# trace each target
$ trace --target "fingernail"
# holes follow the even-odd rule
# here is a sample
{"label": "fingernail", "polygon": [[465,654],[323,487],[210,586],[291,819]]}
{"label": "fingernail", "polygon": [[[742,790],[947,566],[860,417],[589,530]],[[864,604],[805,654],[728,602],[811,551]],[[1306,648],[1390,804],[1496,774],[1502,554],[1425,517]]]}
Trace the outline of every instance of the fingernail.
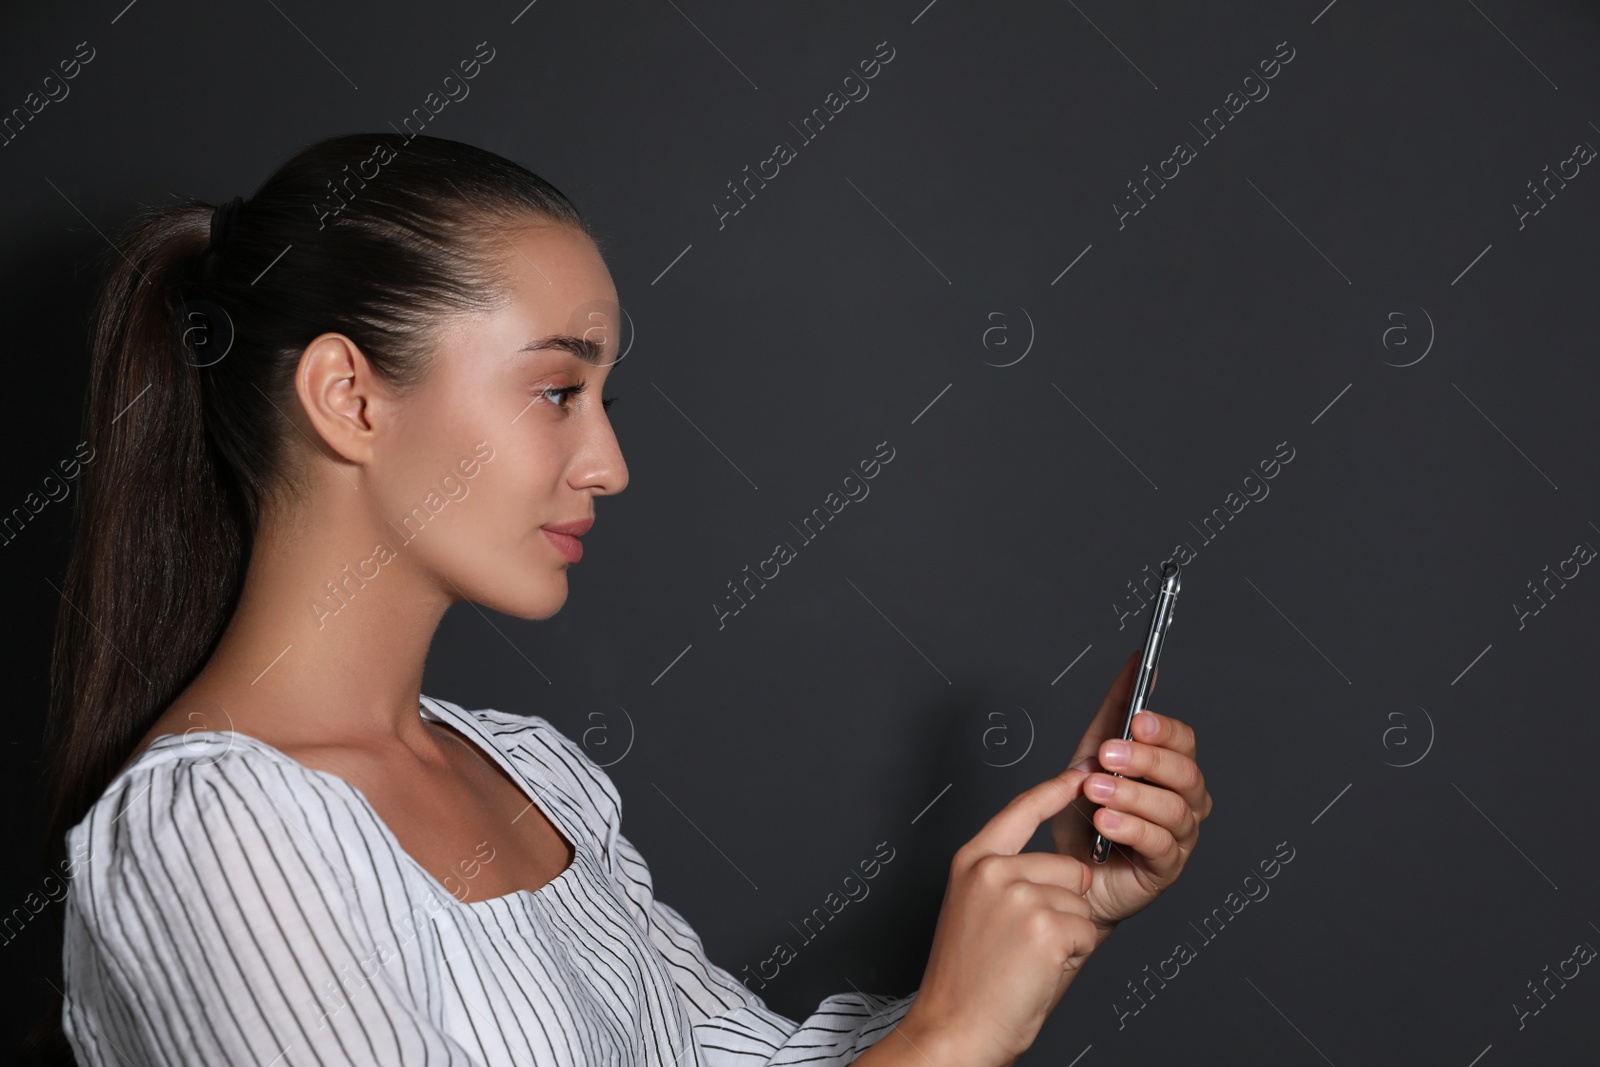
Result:
{"label": "fingernail", "polygon": [[1107,743],[1104,754],[1104,758],[1107,763],[1116,766],[1122,765],[1127,761],[1129,754],[1129,748],[1125,741],[1114,740]]}
{"label": "fingernail", "polygon": [[1112,809],[1108,808],[1102,808],[1099,813],[1099,817],[1103,825],[1106,829],[1115,829],[1120,825],[1121,817],[1119,813]]}
{"label": "fingernail", "polygon": [[1111,796],[1115,788],[1114,783],[1105,777],[1091,777],[1085,788],[1090,795],[1098,799],[1105,799]]}
{"label": "fingernail", "polygon": [[1082,760],[1076,764],[1072,765],[1071,770],[1086,771],[1092,771],[1094,761],[1094,757],[1090,756]]}

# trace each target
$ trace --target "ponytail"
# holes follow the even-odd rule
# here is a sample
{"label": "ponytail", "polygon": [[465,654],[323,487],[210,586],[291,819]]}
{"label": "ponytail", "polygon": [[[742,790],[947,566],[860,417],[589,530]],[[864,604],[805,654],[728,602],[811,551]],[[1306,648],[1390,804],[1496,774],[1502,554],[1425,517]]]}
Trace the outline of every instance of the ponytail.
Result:
{"label": "ponytail", "polygon": [[[205,663],[236,603],[250,531],[231,472],[206,439],[201,394],[202,361],[194,357],[220,338],[195,336],[193,330],[216,330],[213,322],[178,330],[182,309],[173,305],[201,270],[208,242],[211,208],[191,201],[141,211],[124,231],[93,313],[90,378],[84,419],[89,452],[55,624],[43,774],[56,787],[47,816],[44,867],[65,877],[72,871],[65,855],[65,836],[98,797],[146,731]],[[47,1041],[52,1063],[72,1063],[57,1009],[29,1040],[35,1050]]]}
{"label": "ponytail", "polygon": [[174,299],[196,274],[207,246],[210,208],[194,202],[141,212],[129,228],[94,311],[91,370],[85,418],[91,456],[74,521],[71,552],[56,621],[46,742],[46,778],[58,784],[49,820],[47,864],[64,859],[65,834],[83,815],[154,721],[204,664],[236,600],[250,536],[231,473],[207,441],[201,398],[201,368],[190,353],[203,347],[180,343]]}
{"label": "ponytail", "polygon": [[[155,722],[207,663],[238,601],[258,517],[268,495],[285,489],[290,446],[281,412],[294,403],[292,380],[301,352],[320,332],[339,331],[355,341],[378,374],[400,389],[420,379],[431,355],[433,327],[447,315],[490,309],[504,292],[498,251],[508,222],[557,222],[590,233],[567,197],[535,174],[486,150],[424,135],[352,134],[317,141],[283,164],[250,199],[228,204],[218,249],[210,242],[214,207],[194,198],[139,211],[117,238],[93,314],[84,436],[92,449],[74,512],[71,549],[55,621],[43,774],[48,803],[43,862],[48,871],[70,878],[65,836],[87,813]],[[59,1000],[24,1044],[24,1062],[71,1065]],[[352,174],[376,158],[383,170],[346,202]],[[330,223],[329,200],[341,205]]]}

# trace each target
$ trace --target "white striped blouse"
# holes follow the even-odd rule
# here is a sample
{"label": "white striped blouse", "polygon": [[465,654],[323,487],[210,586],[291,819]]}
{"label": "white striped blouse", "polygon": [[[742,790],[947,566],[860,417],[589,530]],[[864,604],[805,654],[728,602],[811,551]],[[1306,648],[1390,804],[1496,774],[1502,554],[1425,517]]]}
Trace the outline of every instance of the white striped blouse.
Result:
{"label": "white striped blouse", "polygon": [[698,935],[675,909],[655,899],[650,869],[620,827],[620,794],[606,773],[549,721],[423,697],[422,715],[454,727],[504,767],[574,847],[573,863],[541,889],[463,902],[403,849],[358,789],[336,775],[304,767],[262,740],[225,730],[161,736],[118,776],[67,838],[68,854],[80,858],[65,901],[63,1027],[83,1067],[150,1065],[532,1065],[621,1064],[666,1066],[849,1063],[901,1019],[914,998],[848,992],[829,996],[801,1023],[775,1013],[753,991],[707,958]]}

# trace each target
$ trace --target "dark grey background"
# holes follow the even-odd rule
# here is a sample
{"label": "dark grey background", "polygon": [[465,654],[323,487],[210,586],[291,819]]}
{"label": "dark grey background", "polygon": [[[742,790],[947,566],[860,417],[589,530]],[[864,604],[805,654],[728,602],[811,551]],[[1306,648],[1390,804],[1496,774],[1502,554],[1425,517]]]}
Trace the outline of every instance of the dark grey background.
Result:
{"label": "dark grey background", "polygon": [[[484,40],[496,58],[425,130],[504,153],[562,187],[603,233],[635,342],[607,385],[632,484],[604,502],[564,610],[537,624],[458,605],[438,635],[425,690],[460,703],[544,715],[609,766],[661,897],[695,923],[713,959],[738,974],[789,940],[798,954],[762,992],[773,1008],[801,1017],[832,991],[907,992],[918,985],[951,854],[1014,794],[1059,771],[1144,624],[1114,606],[1182,540],[1196,549],[1152,708],[1193,723],[1216,808],[1181,881],[1099,950],[1022,1063],[1592,1063],[1600,979],[1587,968],[1519,1030],[1514,1003],[1582,942],[1600,946],[1591,756],[1600,740],[1588,687],[1600,590],[1585,569],[1520,628],[1514,604],[1583,542],[1600,546],[1592,408],[1600,177],[1587,166],[1521,227],[1513,205],[1580,143],[1600,144],[1594,5],[1541,2],[1107,4],[775,3],[244,4],[113,3],[8,12],[0,108],[9,112],[85,39],[96,57],[0,154],[8,363],[0,509],[18,505],[78,442],[87,313],[104,238],[139,202],[247,194],[301,144],[338,131],[391,129]],[[68,506],[53,504],[0,553],[13,620],[7,863],[0,898],[7,912],[40,886],[38,759],[54,592],[65,563]],[[0,946],[8,977],[5,1041],[14,1046],[59,981],[58,905]],[[791,529],[883,441],[895,457],[812,545]],[[884,840],[896,858],[813,942],[792,928]],[[810,144],[792,128],[885,40],[895,56]],[[1295,859],[1209,944],[1194,927],[1284,841]],[[711,604],[783,539],[799,556],[719,633]],[[1209,144],[1193,128],[1283,42],[1295,57]],[[1194,528],[1285,441],[1295,458],[1211,541]],[[798,156],[722,229],[714,205],[781,140]],[[1113,206],[1182,139],[1197,156],[1123,228]],[[1126,985],[1184,941],[1198,954],[1137,1016]]]}

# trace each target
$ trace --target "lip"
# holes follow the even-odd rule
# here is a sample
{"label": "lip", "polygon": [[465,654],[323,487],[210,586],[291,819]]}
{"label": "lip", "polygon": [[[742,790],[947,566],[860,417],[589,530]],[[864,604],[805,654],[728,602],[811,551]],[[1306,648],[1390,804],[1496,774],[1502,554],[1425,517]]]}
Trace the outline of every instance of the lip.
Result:
{"label": "lip", "polygon": [[546,536],[565,557],[569,563],[577,563],[582,559],[583,549],[580,538],[593,526],[593,517],[560,524],[551,524],[541,527]]}
{"label": "lip", "polygon": [[556,533],[576,537],[580,537],[587,533],[593,525],[594,521],[593,517],[587,517],[582,519],[558,524],[546,524],[540,528]]}

